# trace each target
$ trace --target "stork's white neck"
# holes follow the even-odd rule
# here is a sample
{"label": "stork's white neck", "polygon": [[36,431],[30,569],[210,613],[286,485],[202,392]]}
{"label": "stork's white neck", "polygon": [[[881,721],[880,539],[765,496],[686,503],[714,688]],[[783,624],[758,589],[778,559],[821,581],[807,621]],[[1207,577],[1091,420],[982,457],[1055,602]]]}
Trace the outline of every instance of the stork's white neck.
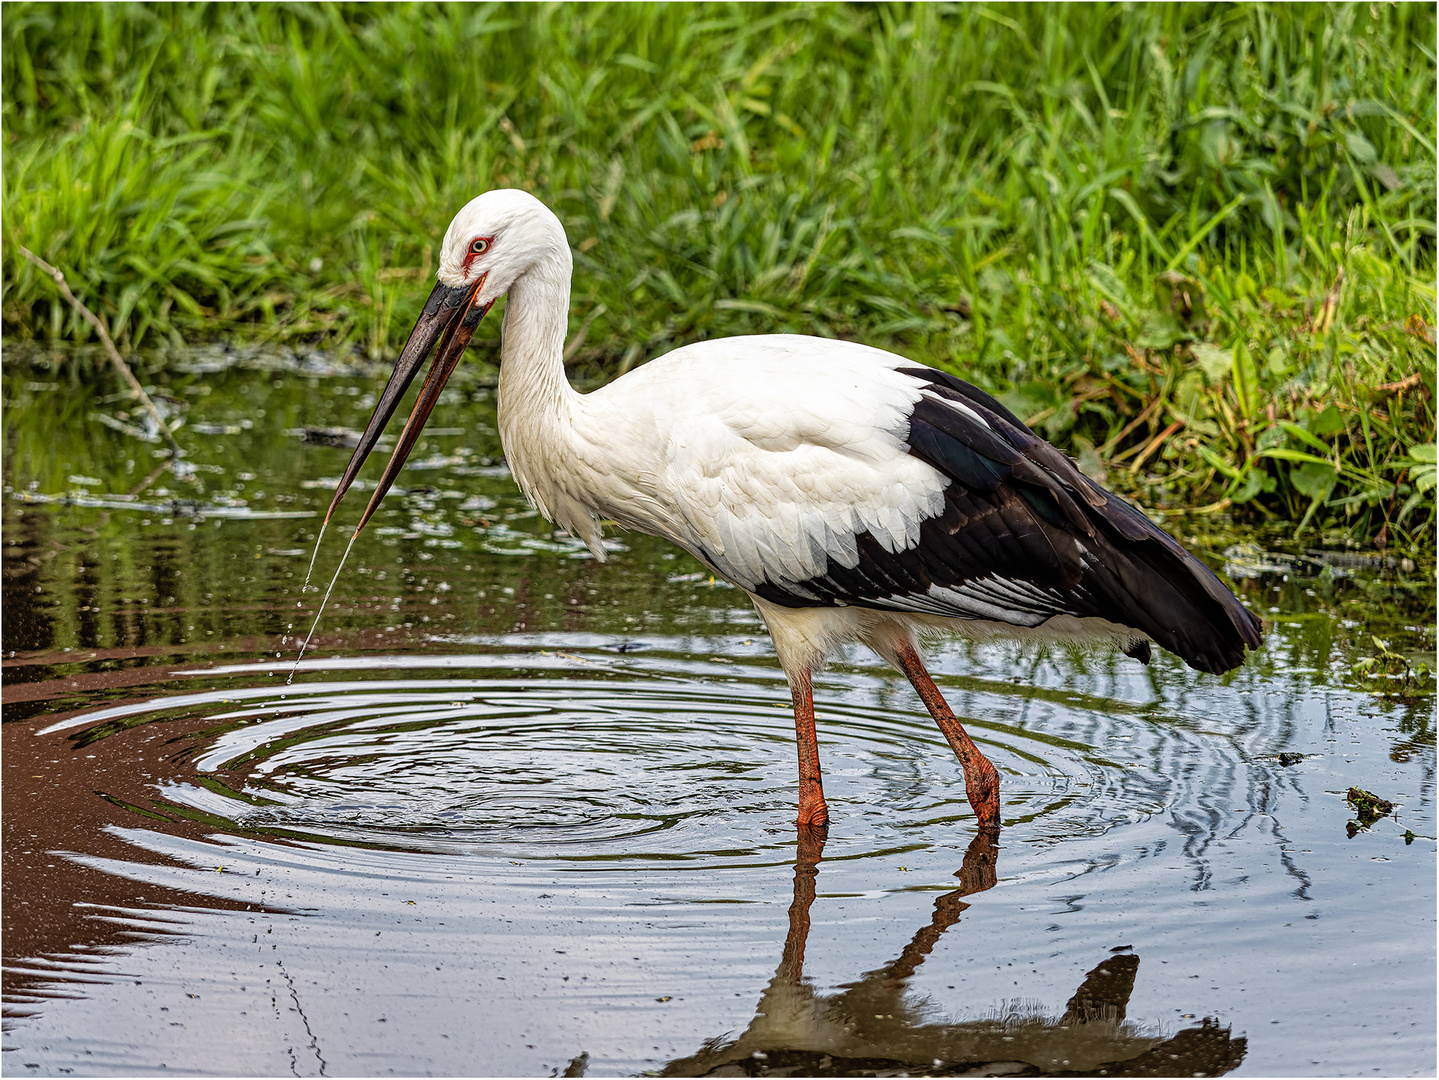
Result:
{"label": "stork's white neck", "polygon": [[504,315],[497,405],[499,433],[507,461],[517,483],[544,515],[587,541],[598,544],[598,530],[591,508],[575,496],[584,485],[575,483],[576,460],[572,450],[574,415],[582,406],[582,396],[571,387],[564,371],[563,350],[566,336],[572,266],[568,246],[561,240],[554,250],[536,262],[509,287]]}
{"label": "stork's white neck", "polygon": [[577,396],[564,374],[563,350],[567,328],[571,268],[567,247],[563,252],[537,262],[509,287],[502,328],[501,367],[499,379],[499,411],[503,439],[507,414],[512,419],[536,409],[556,410]]}

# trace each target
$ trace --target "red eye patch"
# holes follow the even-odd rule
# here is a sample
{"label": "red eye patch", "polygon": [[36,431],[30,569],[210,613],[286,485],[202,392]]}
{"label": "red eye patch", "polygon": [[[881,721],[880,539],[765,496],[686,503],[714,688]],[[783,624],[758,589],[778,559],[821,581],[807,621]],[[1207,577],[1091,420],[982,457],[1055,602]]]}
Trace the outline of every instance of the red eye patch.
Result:
{"label": "red eye patch", "polygon": [[493,242],[493,236],[488,237],[476,237],[469,243],[462,266],[467,277],[471,265],[474,259],[488,251]]}

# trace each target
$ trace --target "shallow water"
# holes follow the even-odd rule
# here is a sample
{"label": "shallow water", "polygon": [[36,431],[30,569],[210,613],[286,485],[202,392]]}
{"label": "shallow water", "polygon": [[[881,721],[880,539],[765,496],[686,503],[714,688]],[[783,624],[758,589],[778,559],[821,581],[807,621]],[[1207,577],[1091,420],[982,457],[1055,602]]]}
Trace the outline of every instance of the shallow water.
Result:
{"label": "shallow water", "polygon": [[[660,542],[621,534],[604,566],[527,510],[499,460],[489,389],[475,381],[449,392],[399,486],[358,544],[293,686],[284,683],[319,596],[300,592],[319,515],[349,454],[339,429],[362,427],[382,376],[319,359],[213,353],[159,387],[191,454],[177,476],[124,407],[28,359],[5,367],[4,869],[6,1072],[19,1074],[806,1075],[997,1073],[1332,1075],[1433,1073],[1436,1037],[1433,680],[1401,678],[1405,659],[1433,652],[1432,567],[1364,566],[1260,534],[1244,549],[1207,519],[1175,519],[1176,532],[1222,567],[1266,620],[1266,648],[1237,674],[1207,678],[1164,656],[1147,668],[1124,657],[953,642],[933,650],[936,681],[1003,775],[1003,832],[997,846],[976,838],[959,768],[904,679],[856,649],[816,681],[820,741],[833,822],[826,843],[795,835],[793,720],[764,630],[742,596]],[[1394,801],[1397,813],[1353,832],[1352,785]],[[348,531],[329,534],[315,576],[328,581]]]}

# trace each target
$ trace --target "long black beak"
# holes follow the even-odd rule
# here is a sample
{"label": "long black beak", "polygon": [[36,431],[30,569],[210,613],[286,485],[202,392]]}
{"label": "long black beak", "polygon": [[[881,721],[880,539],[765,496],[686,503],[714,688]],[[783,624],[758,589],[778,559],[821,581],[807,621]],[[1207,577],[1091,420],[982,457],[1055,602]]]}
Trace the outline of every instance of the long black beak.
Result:
{"label": "long black beak", "polygon": [[364,463],[427,356],[439,341],[438,352],[385,470],[356,529],[357,536],[378,507],[405,462],[444,387],[490,304],[477,305],[474,300],[485,279],[483,274],[473,285],[461,286],[436,285],[412,331],[371,418],[340,481],[325,516],[326,525]]}

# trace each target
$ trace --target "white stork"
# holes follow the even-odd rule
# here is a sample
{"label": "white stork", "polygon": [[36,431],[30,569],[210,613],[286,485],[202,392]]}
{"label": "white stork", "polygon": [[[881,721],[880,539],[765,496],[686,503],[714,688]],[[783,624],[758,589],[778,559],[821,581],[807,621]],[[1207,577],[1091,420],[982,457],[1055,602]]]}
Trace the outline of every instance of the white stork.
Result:
{"label": "white stork", "polygon": [[559,219],[536,198],[520,190],[494,190],[478,196],[456,214],[443,240],[436,284],[339,484],[325,520],[331,516],[426,357],[439,341],[438,353],[356,536],[394,480],[482,316],[505,294],[498,397],[499,432],[512,476],[542,514],[585,542],[603,562],[602,521],[664,537],[749,594],[769,630],[792,692],[799,754],[799,818],[802,828],[827,825],[812,701],[811,675],[842,643],[861,641],[908,676],[963,766],[968,799],[985,831],[999,828],[998,774],[958,722],[924,667],[917,645],[931,631],[1107,640],[1147,663],[1152,640],[1205,673],[1230,670],[1260,641],[1260,623],[1212,572],[1132,506],[1096,485],[992,397],[952,375],[865,345],[798,335],[723,338],[683,346],[586,395],[571,388],[563,364],[572,269],[571,251]]}

